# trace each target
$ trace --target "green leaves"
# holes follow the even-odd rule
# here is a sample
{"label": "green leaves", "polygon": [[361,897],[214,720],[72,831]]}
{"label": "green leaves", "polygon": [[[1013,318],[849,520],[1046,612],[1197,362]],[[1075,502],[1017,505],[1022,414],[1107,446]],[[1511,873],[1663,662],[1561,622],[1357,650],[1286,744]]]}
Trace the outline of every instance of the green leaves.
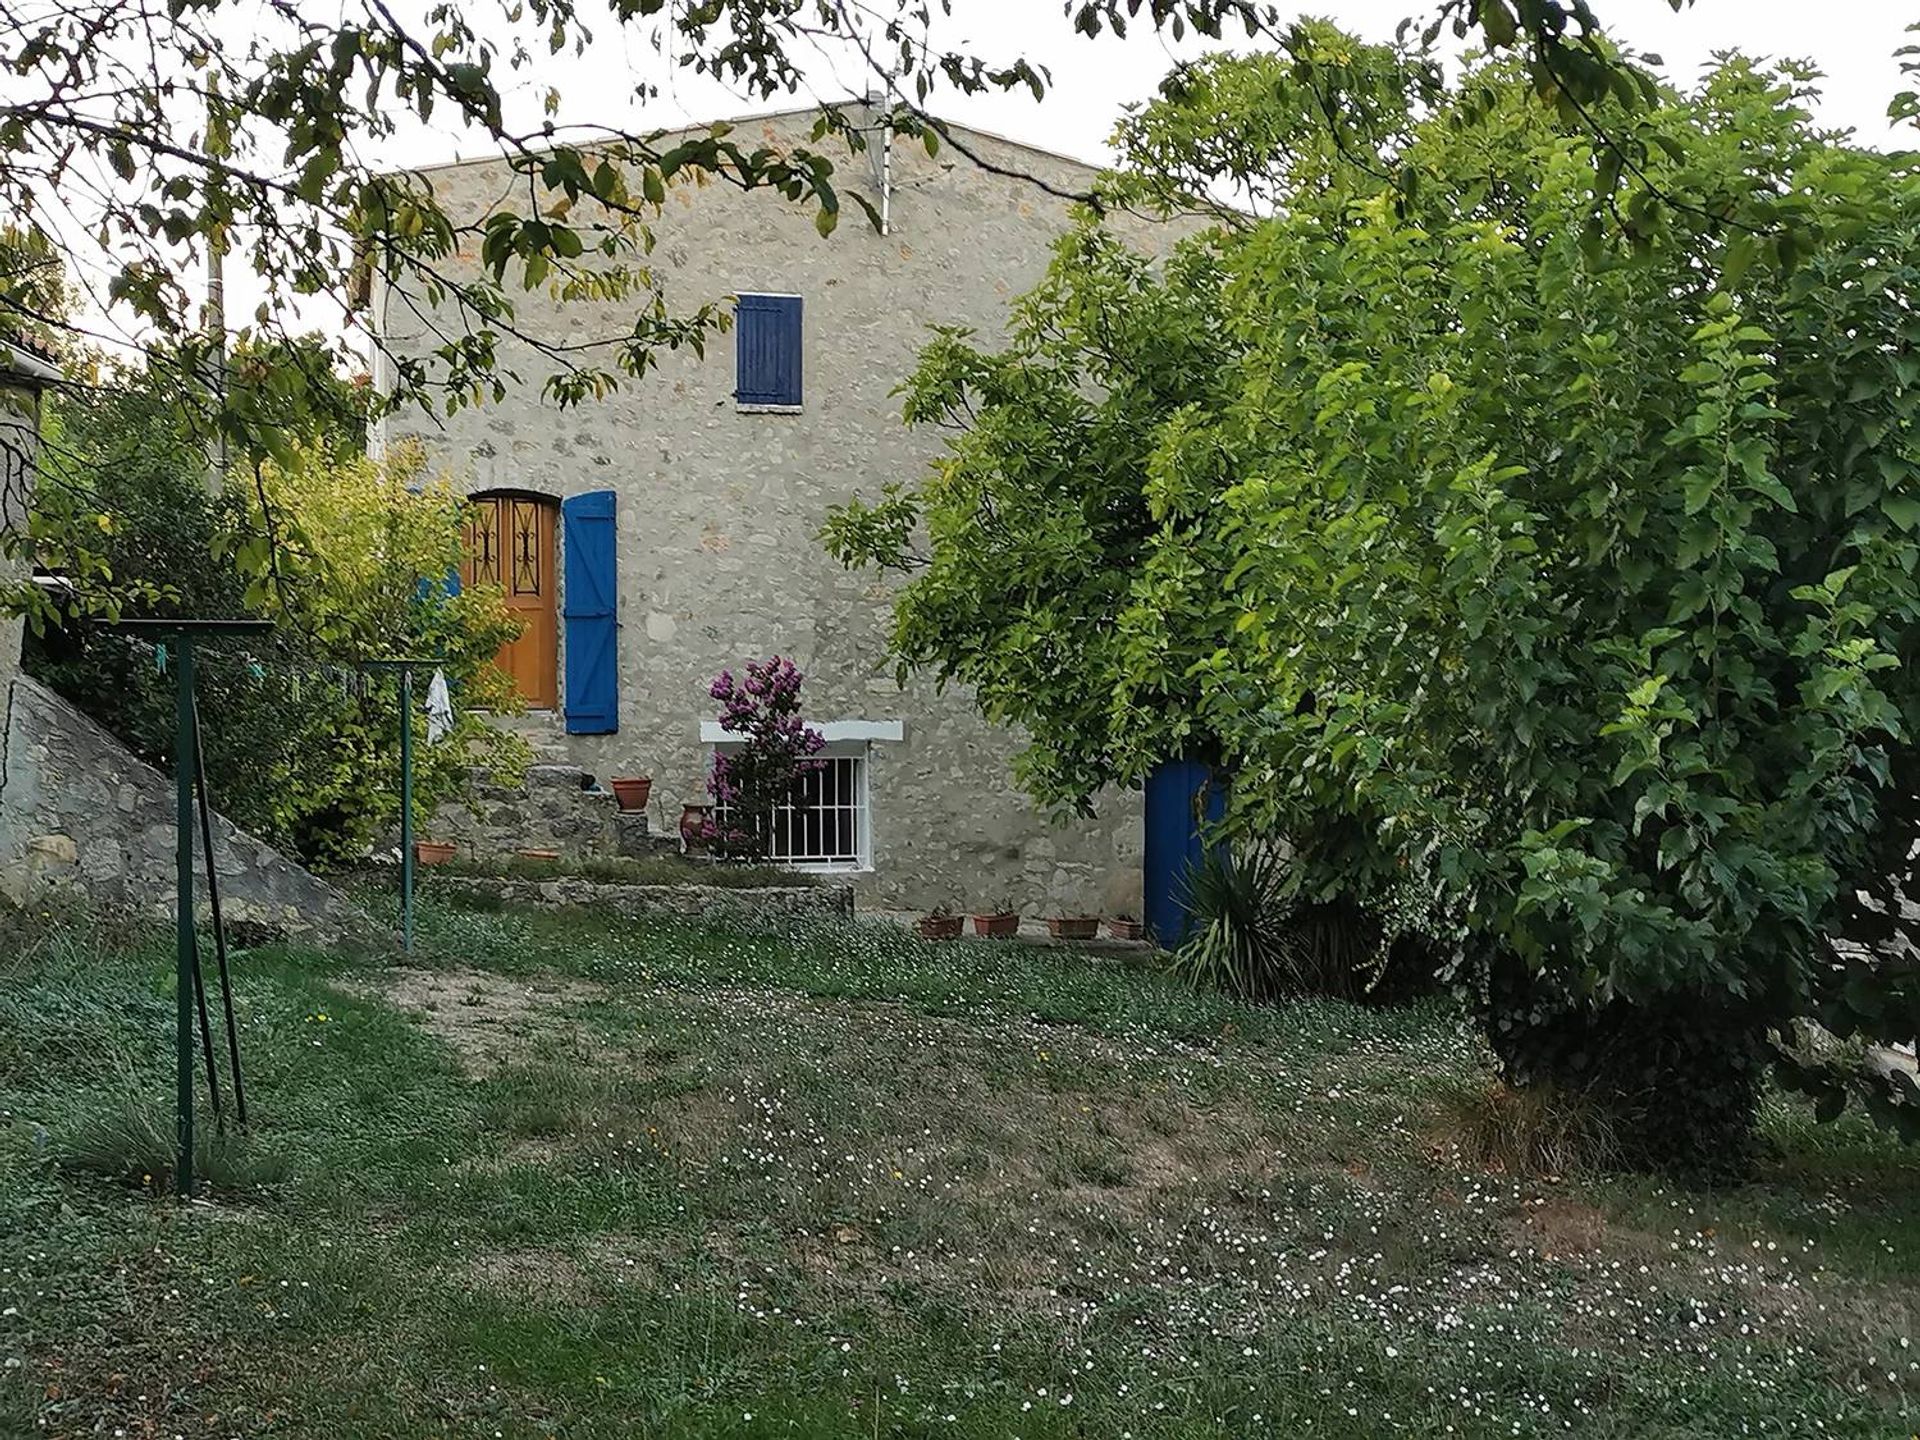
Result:
{"label": "green leaves", "polygon": [[[1622,93],[1593,74],[1598,111],[1631,148],[1597,147],[1537,103],[1529,78],[1493,64],[1431,92],[1408,69],[1356,47],[1344,78],[1374,103],[1379,129],[1319,146],[1307,136],[1330,35],[1302,29],[1297,53],[1196,66],[1122,133],[1135,166],[1113,193],[1171,200],[1222,183],[1262,197],[1264,220],[1231,215],[1153,270],[1096,226],[1070,237],[999,348],[955,334],[935,340],[905,388],[909,420],[953,427],[947,455],[924,485],[835,518],[836,553],[903,570],[894,638],[900,663],[974,686],[984,709],[1034,735],[1022,777],[1046,801],[1073,805],[1193,747],[1223,756],[1235,779],[1233,823],[1244,833],[1287,838],[1303,884],[1366,901],[1413,876],[1466,933],[1468,956],[1521,956],[1541,988],[1575,1003],[1724,1003],[1763,1028],[1822,1004],[1834,974],[1821,935],[1854,923],[1841,898],[1876,873],[1867,856],[1900,826],[1897,785],[1920,714],[1920,678],[1900,660],[1920,649],[1920,515],[1907,439],[1920,410],[1910,314],[1920,187],[1896,162],[1838,148],[1776,102],[1781,76],[1738,62],[1709,75],[1700,95]],[[1593,215],[1595,191],[1618,191],[1630,248]]]}

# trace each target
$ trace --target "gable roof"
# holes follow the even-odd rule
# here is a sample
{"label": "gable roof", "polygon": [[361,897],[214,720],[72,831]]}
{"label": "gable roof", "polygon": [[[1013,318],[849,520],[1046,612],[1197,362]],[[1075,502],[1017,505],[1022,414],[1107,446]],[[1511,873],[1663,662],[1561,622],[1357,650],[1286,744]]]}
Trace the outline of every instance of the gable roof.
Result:
{"label": "gable roof", "polygon": [[61,381],[61,373],[48,356],[44,357],[20,337],[0,337],[0,374],[13,383],[36,390]]}
{"label": "gable roof", "polygon": [[[704,131],[718,124],[740,127],[754,124],[801,119],[818,115],[823,108],[862,108],[869,103],[860,97],[852,96],[805,106],[790,106],[771,110],[698,120],[667,127],[659,132],[662,137],[686,135]],[[1054,150],[996,132],[927,113],[927,119],[940,130],[1013,148],[1055,163],[1076,167],[1092,178],[1106,168],[1105,163]],[[509,157],[495,150],[482,154],[429,162],[400,168],[417,174],[505,162]]]}

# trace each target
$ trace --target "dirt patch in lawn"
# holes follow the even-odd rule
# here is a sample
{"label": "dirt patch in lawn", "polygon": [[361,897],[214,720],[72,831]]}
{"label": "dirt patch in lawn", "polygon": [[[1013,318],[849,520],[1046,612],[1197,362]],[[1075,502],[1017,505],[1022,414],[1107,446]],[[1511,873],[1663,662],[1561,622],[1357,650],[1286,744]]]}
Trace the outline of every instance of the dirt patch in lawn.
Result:
{"label": "dirt patch in lawn", "polygon": [[462,1268],[465,1281],[475,1289],[520,1299],[531,1299],[550,1304],[584,1304],[591,1294],[591,1285],[577,1263],[566,1252],[546,1247],[495,1251],[471,1256]]}
{"label": "dirt patch in lawn", "polygon": [[563,1006],[602,999],[605,990],[588,982],[547,977],[532,981],[472,970],[433,971],[396,967],[383,973],[372,990],[413,1015],[432,1033],[450,1043],[471,1075],[483,1076],[529,1056],[540,1041],[570,1027],[564,1016],[555,1013]]}

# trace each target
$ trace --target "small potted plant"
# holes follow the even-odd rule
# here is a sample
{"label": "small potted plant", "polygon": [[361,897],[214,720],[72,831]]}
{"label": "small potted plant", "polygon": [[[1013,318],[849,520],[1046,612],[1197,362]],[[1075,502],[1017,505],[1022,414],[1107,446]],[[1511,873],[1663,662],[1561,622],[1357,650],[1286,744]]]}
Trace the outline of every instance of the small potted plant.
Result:
{"label": "small potted plant", "polygon": [[1115,940],[1138,941],[1145,939],[1145,928],[1142,922],[1123,912],[1108,922],[1109,933]]}
{"label": "small potted plant", "polygon": [[652,781],[650,776],[616,777],[609,781],[619,809],[623,812],[643,812],[649,804]]}
{"label": "small potted plant", "polygon": [[975,935],[992,938],[1005,938],[1017,935],[1020,917],[1016,906],[1010,897],[1003,897],[993,903],[990,909],[982,913],[975,913],[972,918]]}
{"label": "small potted plant", "polygon": [[1055,916],[1048,919],[1049,934],[1056,940],[1089,940],[1097,937],[1099,922],[1098,916]]}
{"label": "small potted plant", "polygon": [[963,917],[953,911],[942,903],[916,922],[916,930],[921,939],[932,941],[955,939],[962,933]]}
{"label": "small potted plant", "polygon": [[435,866],[447,864],[456,858],[456,845],[452,842],[429,840],[416,840],[414,844],[414,856],[416,863],[422,866]]}

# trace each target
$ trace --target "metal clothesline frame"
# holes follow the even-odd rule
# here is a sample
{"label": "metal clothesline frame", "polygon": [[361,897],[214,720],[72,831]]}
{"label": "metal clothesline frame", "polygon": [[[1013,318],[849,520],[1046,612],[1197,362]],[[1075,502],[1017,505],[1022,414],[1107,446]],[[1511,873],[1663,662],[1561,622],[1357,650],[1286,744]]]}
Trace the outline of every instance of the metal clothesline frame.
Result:
{"label": "metal clothesline frame", "polygon": [[[195,786],[202,802],[201,828],[210,872],[209,897],[217,895],[217,881],[213,881],[212,835],[195,694],[195,643],[196,639],[265,634],[273,628],[270,620],[207,619],[125,619],[105,623],[110,628],[146,636],[173,645],[175,654],[176,917],[176,1143],[175,1192],[180,1199],[191,1198],[194,1186],[195,1140],[193,1042],[196,1014],[200,1021],[210,1089],[209,1101],[219,1115],[219,1100],[199,962],[194,906]],[[223,922],[216,898],[212,911],[237,1103],[243,1105],[237,1046],[226,966]]]}
{"label": "metal clothesline frame", "polygon": [[399,678],[399,705],[402,805],[400,842],[402,887],[403,953],[411,954],[413,946],[415,864],[412,817],[413,766],[412,727],[412,677],[416,669],[441,669],[448,663],[444,657],[377,657],[353,663],[354,668],[371,673],[397,673]]}

